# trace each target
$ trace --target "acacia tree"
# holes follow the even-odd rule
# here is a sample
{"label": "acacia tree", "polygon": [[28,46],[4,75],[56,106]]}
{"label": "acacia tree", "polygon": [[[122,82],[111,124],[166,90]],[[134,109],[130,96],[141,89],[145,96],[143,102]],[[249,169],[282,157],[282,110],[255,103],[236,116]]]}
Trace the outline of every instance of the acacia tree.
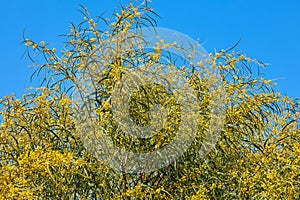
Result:
{"label": "acacia tree", "polygon": [[[23,95],[22,99],[17,99],[13,96],[6,96],[1,101],[0,152],[0,193],[2,199],[163,199],[246,199],[250,198],[265,199],[300,199],[300,187],[299,106],[295,100],[275,92],[272,88],[272,82],[263,78],[259,72],[263,64],[231,50],[223,50],[210,55],[210,65],[218,69],[226,91],[226,107],[224,124],[219,134],[219,140],[212,151],[203,159],[199,153],[203,140],[208,133],[209,121],[211,110],[209,106],[213,97],[207,87],[208,79],[193,71],[186,76],[194,91],[201,114],[198,120],[197,133],[187,151],[178,159],[169,165],[151,172],[134,173],[117,171],[106,164],[88,149],[84,143],[82,134],[78,129],[72,104],[72,97],[76,80],[82,70],[95,65],[86,65],[92,62],[101,62],[101,70],[97,72],[97,83],[95,91],[88,100],[93,102],[92,111],[96,116],[96,124],[105,129],[115,145],[133,151],[149,151],[162,147],[173,139],[180,124],[180,109],[173,95],[158,85],[148,85],[141,89],[132,92],[132,103],[129,109],[130,115],[137,124],[144,127],[150,120],[148,113],[155,103],[170,107],[163,130],[152,138],[144,140],[133,138],[120,130],[113,117],[111,97],[113,89],[131,67],[136,67],[141,62],[146,65],[159,64],[163,65],[162,58],[176,64],[170,55],[164,55],[162,50],[170,44],[158,44],[159,48],[149,51],[142,48],[128,52],[126,40],[114,45],[106,41],[113,41],[116,35],[127,35],[130,31],[146,27],[156,26],[156,14],[146,1],[139,5],[121,6],[119,13],[114,13],[110,21],[100,16],[94,20],[83,6],[84,21],[77,25],[71,24],[70,33],[64,35],[66,42],[63,50],[59,53],[44,42],[37,43],[29,39],[24,39],[29,57],[32,59],[32,53],[37,52],[45,58],[44,62],[38,66],[34,75],[43,76],[42,87]],[[108,45],[117,50],[113,55],[107,53]],[[100,61],[95,61],[95,50],[101,54]],[[258,69],[258,73],[253,72]]]}

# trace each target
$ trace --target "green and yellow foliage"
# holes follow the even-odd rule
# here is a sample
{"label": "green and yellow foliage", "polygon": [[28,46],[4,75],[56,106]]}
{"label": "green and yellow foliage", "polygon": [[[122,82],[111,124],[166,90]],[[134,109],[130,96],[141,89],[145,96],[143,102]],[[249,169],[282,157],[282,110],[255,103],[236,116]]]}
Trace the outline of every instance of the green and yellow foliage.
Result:
{"label": "green and yellow foliage", "polygon": [[[21,100],[9,95],[1,99],[0,140],[0,199],[194,199],[300,199],[300,162],[299,105],[295,100],[275,92],[272,88],[272,82],[263,78],[259,73],[255,74],[255,70],[261,68],[262,64],[239,53],[226,49],[210,55],[212,65],[219,69],[226,91],[226,119],[218,141],[214,149],[203,160],[199,154],[201,143],[208,131],[211,96],[205,85],[206,81],[198,74],[192,74],[188,77],[195,91],[202,113],[199,119],[199,128],[196,136],[188,151],[175,162],[164,168],[151,172],[134,174],[114,171],[86,149],[76,128],[72,106],[72,85],[79,73],[94,56],[95,49],[102,51],[101,62],[103,69],[99,75],[99,88],[95,100],[95,113],[98,117],[99,126],[106,128],[114,143],[133,151],[145,150],[144,147],[155,149],[168,143],[180,122],[177,115],[178,107],[173,107],[164,132],[149,141],[136,141],[121,132],[113,121],[109,98],[115,85],[137,57],[143,57],[146,64],[157,63],[163,53],[159,50],[149,52],[135,51],[127,53],[125,45],[116,46],[119,57],[113,61],[105,53],[105,46],[101,46],[104,40],[112,38],[117,34],[124,34],[133,29],[156,25],[154,12],[146,2],[136,6],[131,4],[121,8],[119,13],[114,13],[112,21],[99,17],[94,20],[83,6],[84,21],[77,26],[72,24],[70,33],[65,35],[66,45],[60,53],[43,42],[37,43],[28,39],[24,39],[29,57],[34,52],[38,52],[46,59],[36,70],[36,75],[45,75],[42,87],[23,95]],[[147,123],[147,115],[139,109],[148,111],[153,102],[148,102],[149,105],[132,104],[131,115],[140,124]],[[160,88],[148,87],[149,91],[157,90],[160,94],[152,94],[161,105],[164,97],[168,100],[166,104],[175,105],[174,99]],[[141,96],[133,95],[137,103]]]}

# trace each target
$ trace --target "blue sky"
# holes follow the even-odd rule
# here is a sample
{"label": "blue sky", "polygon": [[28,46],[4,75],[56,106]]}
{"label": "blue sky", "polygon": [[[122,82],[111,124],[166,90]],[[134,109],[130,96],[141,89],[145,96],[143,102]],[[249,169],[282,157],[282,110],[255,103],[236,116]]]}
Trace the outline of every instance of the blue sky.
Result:
{"label": "blue sky", "polygon": [[[275,89],[294,98],[300,98],[300,65],[299,61],[300,55],[300,1],[294,0],[279,1],[269,0],[251,0],[246,1],[240,0],[172,0],[153,0],[151,4],[155,10],[163,18],[158,21],[158,26],[175,30],[188,35],[194,39],[200,38],[200,41],[208,52],[227,48],[233,46],[241,37],[242,39],[236,51],[240,50],[250,57],[254,57],[263,62],[271,64],[265,71],[265,77],[273,79],[279,84]],[[0,39],[1,49],[0,58],[1,62],[0,69],[0,97],[13,93],[20,97],[26,88],[30,86],[37,86],[36,81],[32,84],[29,78],[34,69],[28,66],[32,63],[26,56],[21,59],[25,47],[21,45],[24,30],[26,37],[38,41],[45,41],[52,42],[54,46],[62,47],[62,39],[56,36],[68,32],[70,22],[79,23],[83,18],[77,10],[80,4],[86,5],[93,17],[105,12],[108,18],[113,10],[117,8],[120,2],[128,2],[117,0],[93,0],[88,1],[72,0],[49,0],[45,1],[37,0],[11,0],[3,1],[0,10]]]}

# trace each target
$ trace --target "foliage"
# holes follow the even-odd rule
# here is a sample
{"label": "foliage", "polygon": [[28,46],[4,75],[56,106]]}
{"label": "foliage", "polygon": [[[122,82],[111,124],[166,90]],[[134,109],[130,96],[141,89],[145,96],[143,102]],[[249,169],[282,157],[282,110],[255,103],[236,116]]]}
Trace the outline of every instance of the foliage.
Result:
{"label": "foliage", "polygon": [[[160,104],[173,105],[163,132],[146,141],[135,141],[118,129],[112,118],[110,97],[112,90],[129,68],[137,65],[136,60],[145,64],[158,63],[162,56],[161,50],[146,52],[142,48],[128,53],[126,44],[117,45],[113,59],[106,51],[109,44],[102,42],[117,35],[126,35],[130,30],[147,26],[155,26],[155,14],[146,1],[136,6],[131,4],[121,8],[120,13],[114,13],[114,20],[110,21],[100,16],[94,21],[83,6],[84,21],[77,26],[71,24],[71,32],[64,36],[67,40],[63,51],[58,52],[44,42],[38,43],[28,39],[24,40],[28,55],[32,60],[32,52],[39,52],[46,60],[37,69],[35,75],[45,75],[42,87],[17,99],[12,96],[4,97],[1,102],[0,149],[0,199],[180,199],[300,199],[300,163],[299,106],[295,100],[272,91],[272,82],[261,77],[260,73],[254,74],[253,70],[263,68],[262,64],[243,55],[229,50],[222,50],[211,55],[211,65],[219,68],[226,91],[227,104],[225,125],[220,134],[220,138],[214,149],[203,160],[199,154],[201,143],[208,131],[211,96],[206,87],[206,80],[197,73],[187,76],[197,95],[202,114],[199,118],[199,128],[196,138],[186,153],[171,165],[153,172],[134,174],[117,172],[110,168],[88,151],[82,143],[81,136],[75,126],[72,104],[72,88],[80,70],[85,69],[87,63],[93,62],[95,50],[102,51],[99,62],[103,68],[99,75],[97,94],[91,98],[95,103],[94,111],[97,116],[99,126],[106,128],[115,144],[134,151],[152,150],[167,144],[176,133],[178,122],[178,108],[172,96],[158,87],[148,85],[147,92],[136,91],[133,95],[134,103],[131,107],[131,116],[141,125],[147,124],[149,119],[146,113],[138,110],[150,111],[153,101],[144,105],[137,103],[150,92]],[[103,25],[108,29],[99,29]],[[158,44],[163,49],[163,44]]]}

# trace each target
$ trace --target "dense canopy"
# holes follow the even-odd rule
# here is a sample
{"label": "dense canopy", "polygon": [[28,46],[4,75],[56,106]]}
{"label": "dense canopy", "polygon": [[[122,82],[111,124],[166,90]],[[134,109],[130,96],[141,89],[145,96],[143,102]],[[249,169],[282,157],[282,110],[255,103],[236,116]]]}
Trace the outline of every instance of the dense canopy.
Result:
{"label": "dense canopy", "polygon": [[[81,10],[84,18],[78,25],[71,24],[70,32],[65,35],[65,46],[57,50],[47,43],[24,39],[24,43],[27,47],[26,52],[37,66],[33,79],[37,76],[44,78],[40,88],[27,93],[20,99],[8,95],[1,99],[0,124],[0,199],[250,199],[300,199],[300,162],[299,105],[295,100],[274,91],[272,82],[263,78],[259,71],[265,65],[231,49],[209,54],[210,58],[210,65],[218,69],[226,92],[226,107],[224,124],[219,134],[219,139],[214,148],[203,159],[199,153],[203,139],[208,132],[211,111],[210,106],[213,97],[207,87],[209,80],[198,72],[192,72],[186,76],[193,88],[201,112],[198,121],[197,134],[186,152],[178,159],[169,165],[151,172],[130,173],[117,171],[107,165],[85,146],[80,128],[76,127],[74,108],[72,104],[73,98],[74,86],[81,71],[92,65],[85,64],[96,61],[101,67],[97,77],[96,95],[90,98],[94,103],[92,108],[97,124],[104,129],[115,145],[134,152],[154,150],[164,146],[173,139],[180,124],[180,106],[176,103],[175,96],[157,85],[148,85],[142,90],[133,91],[131,104],[129,109],[131,118],[142,127],[149,122],[148,113],[156,102],[169,109],[166,121],[161,131],[151,138],[142,140],[134,138],[123,132],[114,121],[110,97],[114,88],[122,79],[122,74],[126,74],[131,67],[135,67],[141,62],[146,65],[163,64],[167,61],[176,66],[175,59],[164,50],[169,44],[160,44],[150,52],[142,48],[128,52],[128,45],[125,39],[113,46],[115,36],[126,36],[130,31],[147,27],[155,27],[157,15],[145,0],[142,4],[122,6],[109,20],[101,16],[93,19],[84,6]],[[107,44],[119,49],[112,54],[106,54]],[[45,59],[36,63],[33,59],[36,54]],[[102,53],[95,61],[95,50]],[[180,65],[187,64],[179,61]]]}

